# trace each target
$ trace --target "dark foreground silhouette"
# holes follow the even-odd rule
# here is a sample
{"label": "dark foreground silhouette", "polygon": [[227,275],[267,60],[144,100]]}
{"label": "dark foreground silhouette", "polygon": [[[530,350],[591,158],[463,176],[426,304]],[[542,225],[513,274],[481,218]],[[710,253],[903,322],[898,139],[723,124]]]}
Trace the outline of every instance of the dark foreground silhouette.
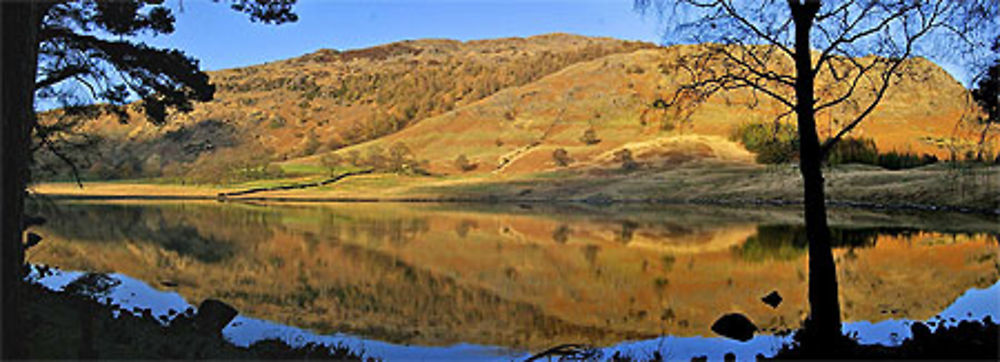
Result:
{"label": "dark foreground silhouette", "polygon": [[[20,335],[25,344],[25,359],[324,359],[361,361],[374,359],[342,346],[328,346],[312,343],[294,348],[281,340],[263,340],[246,347],[236,346],[222,337],[221,329],[236,313],[221,302],[207,301],[200,306],[201,314],[193,310],[179,311],[172,316],[153,316],[149,310],[126,311],[117,306],[102,304],[96,300],[103,281],[98,274],[90,274],[79,283],[73,282],[63,291],[55,292],[33,283],[23,284],[23,294],[29,302],[22,305],[22,316],[25,323]],[[833,340],[817,338],[804,331],[798,331],[794,337],[795,343],[785,347],[770,359],[969,359],[998,360],[1000,354],[998,324],[988,316],[981,321],[963,321],[953,325],[940,327],[933,331],[925,323],[917,322],[910,326],[913,336],[898,346],[864,345],[846,336]],[[532,359],[562,358],[573,360],[644,361],[659,361],[664,359],[659,352],[649,356],[604,355],[587,346],[565,345],[534,355]],[[736,358],[731,353],[726,360]]]}
{"label": "dark foreground silhouette", "polygon": [[997,323],[988,316],[981,321],[961,321],[957,325],[943,326],[933,331],[924,322],[915,322],[911,327],[912,337],[903,341],[901,345],[893,347],[860,344],[853,339],[844,336],[838,340],[814,340],[804,331],[797,332],[794,338],[796,343],[781,350],[773,359],[931,359],[948,360],[961,359],[1000,360],[1000,349]]}
{"label": "dark foreground silhouette", "polygon": [[[844,335],[834,340],[815,338],[803,329],[795,333],[793,344],[786,346],[773,357],[767,358],[761,355],[756,356],[756,360],[862,360],[883,359],[984,360],[1000,360],[1000,337],[997,324],[988,316],[981,321],[963,321],[951,326],[942,326],[932,332],[926,323],[916,322],[911,327],[913,336],[898,346],[890,347],[879,345],[864,345]],[[549,359],[568,360],[603,360],[619,362],[632,361],[665,361],[664,353],[657,351],[649,356],[638,356],[628,355],[617,352],[609,356],[602,356],[598,350],[591,347],[573,344],[567,344],[558,346],[532,356],[528,361]],[[734,361],[737,357],[732,353],[727,353],[723,360]],[[695,356],[691,361],[708,361],[707,356]]]}
{"label": "dark foreground silhouette", "polygon": [[55,292],[36,284],[25,283],[22,289],[26,303],[22,304],[23,327],[21,337],[25,347],[24,359],[177,359],[291,359],[372,360],[343,346],[330,347],[312,343],[299,347],[293,347],[280,340],[263,340],[246,347],[237,346],[224,339],[218,329],[201,327],[206,317],[191,310],[179,312],[165,325],[146,310],[137,315],[114,306],[105,305],[78,291]]}

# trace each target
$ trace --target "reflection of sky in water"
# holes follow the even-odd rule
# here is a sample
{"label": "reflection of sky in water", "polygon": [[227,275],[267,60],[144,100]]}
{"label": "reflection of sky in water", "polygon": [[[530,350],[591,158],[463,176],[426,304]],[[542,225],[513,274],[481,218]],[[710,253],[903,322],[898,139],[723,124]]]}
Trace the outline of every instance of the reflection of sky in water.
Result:
{"label": "reflection of sky in water", "polygon": [[[262,339],[278,338],[295,345],[317,342],[329,345],[342,344],[358,351],[388,360],[406,359],[411,360],[500,360],[523,359],[531,355],[525,351],[516,351],[501,347],[461,344],[443,347],[408,346],[370,340],[344,334],[320,335],[298,328],[252,318],[239,316],[222,331],[226,337],[237,345],[245,346]],[[726,353],[733,352],[739,360],[753,360],[757,354],[771,356],[790,340],[790,336],[759,335],[746,343],[723,338],[667,336],[649,340],[626,342],[601,350],[607,358],[617,352],[640,358],[651,356],[654,351],[660,351],[667,360],[681,359],[687,360],[694,356],[707,356],[711,360],[721,360]],[[143,282],[120,274],[109,274],[110,277],[120,282],[105,295],[111,302],[129,310],[138,307],[150,309],[154,315],[166,315],[170,309],[182,311],[191,306],[177,293],[157,290]],[[982,320],[986,315],[995,320],[1000,319],[1000,282],[985,289],[970,289],[930,321],[947,321],[947,325],[958,324],[949,320]],[[843,332],[854,335],[862,344],[896,345],[911,335],[909,320],[887,320],[875,323],[864,321],[845,323]],[[85,273],[53,270],[53,274],[40,278],[34,271],[31,277],[50,289],[60,290]]]}
{"label": "reflection of sky in water", "polygon": [[[928,321],[935,322],[935,326],[930,329],[934,330],[941,325],[954,325],[963,320],[981,320],[989,315],[996,322],[1000,316],[1000,282],[985,289],[971,289],[967,291],[943,311]],[[887,345],[897,345],[912,335],[910,329],[911,321],[894,319],[873,323],[864,321],[845,323],[843,330],[849,335],[856,332],[859,342],[865,344],[872,344],[877,343]],[[949,322],[953,317],[957,322]]]}

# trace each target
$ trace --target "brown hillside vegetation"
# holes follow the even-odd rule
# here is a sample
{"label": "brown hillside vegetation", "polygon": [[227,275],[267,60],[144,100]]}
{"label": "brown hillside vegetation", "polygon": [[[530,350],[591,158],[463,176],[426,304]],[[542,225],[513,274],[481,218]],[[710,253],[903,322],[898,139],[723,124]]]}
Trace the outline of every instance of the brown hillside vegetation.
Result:
{"label": "brown hillside vegetation", "polygon": [[[270,177],[280,177],[280,169],[268,171],[267,161],[282,162],[285,170],[318,170],[332,152],[344,163],[404,146],[425,169],[436,174],[521,174],[562,169],[637,167],[670,167],[693,160],[710,159],[739,163],[752,163],[753,155],[729,139],[737,127],[748,122],[770,122],[785,109],[763,96],[735,90],[712,98],[695,108],[682,109],[661,107],[690,76],[677,70],[677,63],[696,48],[692,46],[655,47],[651,44],[560,34],[531,37],[463,42],[448,40],[416,40],[345,52],[323,50],[294,59],[211,73],[219,91],[214,101],[196,106],[192,113],[173,115],[167,126],[154,126],[136,119],[123,126],[106,117],[78,128],[85,133],[99,137],[97,158],[84,166],[97,178],[127,178],[141,176],[183,176],[194,182],[227,182],[216,170],[246,170]],[[948,151],[929,140],[955,137],[958,123],[969,113],[967,90],[936,64],[917,57],[906,63],[906,74],[900,77],[876,110],[851,136],[873,138],[879,149],[929,153],[948,158]],[[862,91],[843,106],[818,113],[821,138],[850,119],[871,95]],[[848,86],[823,71],[818,78],[818,97],[830,98]],[[773,65],[776,69],[791,66],[780,60]],[[715,63],[709,69],[720,69],[722,65]]]}
{"label": "brown hillside vegetation", "polygon": [[[475,172],[521,173],[597,164],[604,166],[616,163],[614,154],[628,148],[639,163],[653,166],[672,165],[694,159],[715,158],[727,161],[747,162],[753,159],[746,151],[727,140],[738,125],[749,122],[770,122],[785,109],[760,94],[753,109],[748,107],[756,100],[748,91],[733,91],[712,98],[698,107],[685,110],[657,107],[673,96],[677,87],[691,78],[674,70],[676,61],[695,48],[688,45],[665,48],[645,49],[576,64],[531,84],[504,90],[481,101],[423,121],[398,133],[339,151],[344,153],[403,142],[418,156],[430,160],[432,170],[443,173],[459,173],[453,161],[460,154],[481,165]],[[901,77],[874,113],[851,135],[872,138],[881,150],[894,150],[945,155],[943,150],[925,139],[952,136],[957,124],[968,111],[965,89],[941,68],[921,57],[907,63],[908,75]],[[845,122],[870,95],[860,94],[845,106],[818,114],[821,136],[829,135],[829,128]],[[834,82],[828,73],[822,73],[818,78],[819,88],[826,90],[827,97],[847,85]],[[553,152],[562,149],[572,161],[567,167],[553,160]],[[292,163],[312,163],[314,159],[303,159]],[[776,68],[791,64],[775,64]]]}
{"label": "brown hillside vegetation", "polygon": [[[342,52],[326,49],[296,58],[249,67],[209,72],[217,91],[214,101],[197,105],[192,113],[170,115],[165,127],[149,124],[133,113],[129,122],[121,125],[110,115],[84,120],[75,131],[99,138],[97,150],[84,165],[97,178],[124,178],[184,173],[192,166],[212,167],[204,158],[218,158],[222,149],[236,148],[239,154],[273,155],[277,159],[305,156],[376,138],[399,130],[422,119],[440,114],[476,101],[509,87],[526,84],[574,63],[655,46],[645,43],[562,34],[550,34],[524,38],[508,38],[465,42],[433,39],[400,42],[369,48]],[[42,116],[43,121],[53,122],[58,111]]]}

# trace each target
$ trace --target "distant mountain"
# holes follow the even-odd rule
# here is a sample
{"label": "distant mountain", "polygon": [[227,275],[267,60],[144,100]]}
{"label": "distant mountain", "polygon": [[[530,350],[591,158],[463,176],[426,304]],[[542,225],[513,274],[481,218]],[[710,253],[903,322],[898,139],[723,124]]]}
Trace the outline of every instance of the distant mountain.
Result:
{"label": "distant mountain", "polygon": [[[701,105],[687,118],[656,106],[659,100],[668,99],[684,78],[670,66],[692,46],[659,47],[646,43],[560,34],[475,41],[433,40],[406,41],[352,51],[322,50],[293,59],[209,73],[219,90],[214,101],[196,105],[193,113],[172,115],[165,126],[150,125],[136,117],[123,125],[106,116],[86,121],[76,130],[98,138],[96,151],[83,166],[87,174],[100,178],[198,174],[201,169],[219,168],[219,162],[247,162],[269,158],[286,166],[319,164],[321,156],[335,151],[342,159],[402,143],[433,173],[528,173],[568,167],[610,166],[620,162],[620,150],[629,149],[636,161],[648,165],[672,165],[694,159],[715,158],[736,162],[752,162],[752,155],[728,138],[736,127],[744,122],[772,120],[783,108],[763,98],[753,110],[746,107],[752,94],[735,90]],[[919,58],[908,61],[914,75],[900,78],[877,109],[852,135],[873,138],[881,150],[945,153],[925,139],[952,136],[956,123],[967,110],[967,90],[937,65]],[[821,135],[848,113],[820,113]],[[820,76],[818,84],[836,89],[847,85]],[[462,170],[455,160],[462,155],[475,170]],[[214,173],[202,173],[202,179],[215,180]],[[853,100],[862,101],[869,95],[861,94]],[[41,117],[52,119],[59,111]]]}

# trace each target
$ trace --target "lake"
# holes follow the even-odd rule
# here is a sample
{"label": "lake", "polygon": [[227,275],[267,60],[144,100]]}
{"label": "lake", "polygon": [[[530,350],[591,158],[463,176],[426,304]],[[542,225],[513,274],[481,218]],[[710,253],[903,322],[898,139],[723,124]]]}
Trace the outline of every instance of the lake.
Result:
{"label": "lake", "polygon": [[[659,205],[504,204],[338,203],[226,203],[202,201],[36,201],[29,206],[34,213],[46,215],[50,222],[37,231],[46,239],[27,253],[29,261],[62,269],[42,282],[56,289],[85,272],[109,273],[121,283],[107,295],[116,303],[151,307],[161,315],[213,297],[235,306],[242,314],[223,333],[240,345],[268,337],[279,337],[297,343],[312,341],[349,344],[385,358],[458,356],[464,359],[517,359],[562,343],[582,343],[641,356],[657,349],[676,359],[705,354],[715,359],[732,350],[742,359],[771,353],[789,340],[787,332],[797,329],[808,312],[806,244],[800,213],[796,208]],[[844,329],[867,343],[894,344],[909,334],[908,321],[977,319],[1000,314],[1000,266],[997,218],[973,215],[892,213],[836,208],[831,213]],[[732,312],[745,313],[763,332],[747,343],[721,338],[709,329],[718,316]],[[784,298],[776,308],[761,302],[761,298],[775,290]]]}

